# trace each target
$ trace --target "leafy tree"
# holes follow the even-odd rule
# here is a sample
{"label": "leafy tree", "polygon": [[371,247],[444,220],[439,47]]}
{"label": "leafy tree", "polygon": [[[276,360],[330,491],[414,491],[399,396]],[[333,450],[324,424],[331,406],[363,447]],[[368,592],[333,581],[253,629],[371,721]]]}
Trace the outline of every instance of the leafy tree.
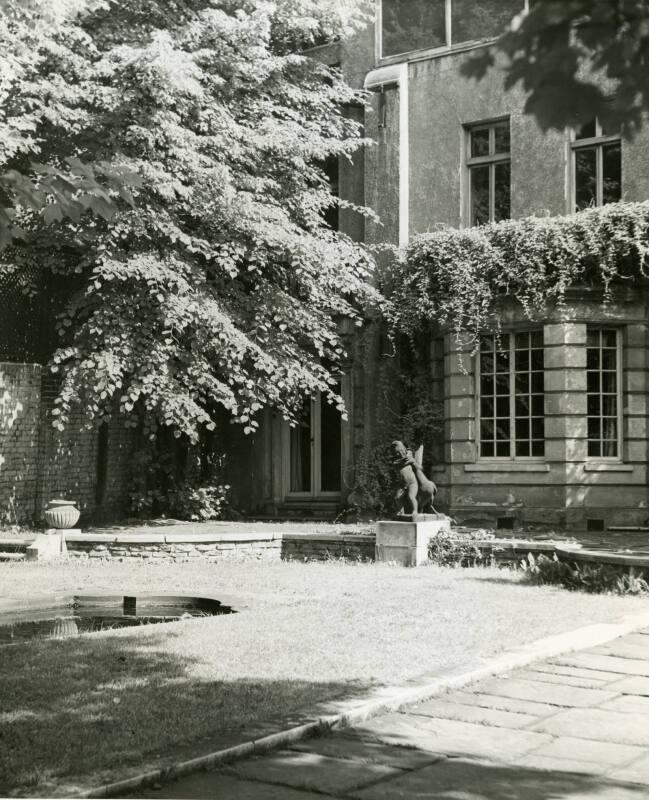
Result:
{"label": "leafy tree", "polygon": [[[377,299],[370,283],[373,261],[363,247],[325,225],[324,212],[335,203],[322,165],[327,158],[349,158],[364,145],[360,129],[344,108],[364,100],[337,72],[295,50],[321,36],[345,36],[365,20],[361,10],[337,0],[110,0],[32,0],[5,21],[3,64],[10,63],[14,78],[1,83],[6,111],[1,112],[16,145],[0,148],[0,163],[5,175],[27,176],[43,195],[35,204],[17,188],[15,219],[22,237],[4,251],[5,261],[53,272],[71,291],[58,325],[60,343],[51,362],[62,378],[55,423],[62,428],[77,404],[96,422],[108,420],[116,405],[153,438],[161,426],[196,442],[202,429],[212,430],[219,408],[253,432],[260,410],[269,404],[291,419],[301,395],[322,392],[342,409],[334,378],[344,354],[339,319],[359,319],[363,304]],[[39,175],[28,175],[28,162],[35,154],[46,166]],[[51,7],[58,9],[53,22],[31,24]]]}
{"label": "leafy tree", "polygon": [[494,63],[498,52],[504,56],[507,89],[519,84],[527,93],[525,110],[536,117],[542,127],[559,129],[598,116],[611,126],[623,124],[626,135],[632,137],[643,125],[643,114],[649,107],[649,5],[643,0],[532,0],[530,11],[515,18],[511,28],[498,39],[494,48],[478,52],[463,65],[464,74],[479,80]]}

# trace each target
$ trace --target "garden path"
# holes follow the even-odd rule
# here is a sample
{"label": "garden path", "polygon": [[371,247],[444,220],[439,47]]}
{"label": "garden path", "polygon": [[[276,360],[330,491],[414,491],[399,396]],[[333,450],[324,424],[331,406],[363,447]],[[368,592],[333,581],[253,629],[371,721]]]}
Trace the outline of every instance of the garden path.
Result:
{"label": "garden path", "polygon": [[481,682],[469,688],[385,714],[353,728],[344,729],[332,735],[305,741],[285,750],[243,760],[213,772],[196,775],[134,796],[145,798],[225,798],[237,800],[322,800],[323,796],[348,800],[515,800],[640,800],[649,796],[649,628],[582,651],[545,660],[527,668]]}

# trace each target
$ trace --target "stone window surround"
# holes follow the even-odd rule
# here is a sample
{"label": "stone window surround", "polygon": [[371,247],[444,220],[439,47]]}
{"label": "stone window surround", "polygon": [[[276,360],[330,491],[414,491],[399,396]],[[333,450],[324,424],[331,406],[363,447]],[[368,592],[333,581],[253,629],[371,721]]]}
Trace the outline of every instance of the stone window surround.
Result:
{"label": "stone window surround", "polygon": [[[423,60],[451,54],[460,53],[491,45],[496,41],[496,37],[475,41],[463,42],[437,47],[418,49],[398,54],[383,57],[382,52],[382,0],[375,0],[375,62],[378,66]],[[529,11],[530,0],[522,0],[522,11]],[[453,0],[447,0],[447,20],[449,17],[448,10]],[[450,40],[449,24],[447,21],[447,41]]]}
{"label": "stone window surround", "polygon": [[[506,164],[510,166],[509,212],[508,219],[511,215],[511,117],[507,115],[484,121],[468,123],[464,127],[463,172],[465,182],[464,189],[465,200],[462,205],[462,227],[473,227],[473,208],[472,173],[473,169],[483,166],[489,166],[489,222],[495,222],[496,198],[496,175],[495,170],[497,166]],[[490,140],[490,152],[488,156],[473,157],[471,153],[472,134],[482,130],[489,130]],[[507,123],[509,127],[510,144],[507,152],[496,153],[495,142],[495,128]]]}
{"label": "stone window surround", "polygon": [[576,212],[576,154],[578,150],[596,148],[597,170],[596,176],[597,186],[597,206],[603,206],[603,166],[602,162],[604,146],[608,144],[622,143],[621,133],[604,135],[600,121],[597,117],[595,120],[596,136],[589,138],[576,139],[577,131],[573,128],[568,128],[566,133],[568,152],[568,188],[566,200],[566,212],[571,214]]}
{"label": "stone window surround", "polygon": [[[544,456],[540,455],[531,456],[523,456],[515,455],[515,425],[516,415],[514,406],[515,398],[515,378],[516,374],[515,353],[516,352],[514,338],[517,333],[530,333],[540,331],[543,335],[543,326],[535,326],[531,328],[527,326],[523,329],[517,329],[502,331],[501,336],[507,338],[507,349],[509,353],[509,360],[510,368],[509,375],[510,381],[508,398],[510,407],[510,456],[480,456],[477,463],[481,465],[486,464],[502,465],[506,468],[502,471],[510,471],[507,467],[513,464],[519,464],[525,466],[536,466],[544,461]],[[476,447],[479,449],[481,421],[481,403],[480,380],[481,374],[479,353],[474,360],[475,388],[475,412],[476,434]],[[530,405],[529,419],[532,419],[532,410]]]}
{"label": "stone window surround", "polygon": [[[583,462],[583,471],[587,473],[632,473],[635,469],[633,464],[624,463],[623,455],[625,435],[624,428],[623,398],[626,390],[624,384],[624,341],[623,326],[607,324],[603,325],[595,325],[595,327],[615,327],[618,332],[617,346],[618,350],[617,368],[618,376],[618,419],[619,455],[615,457],[587,457]],[[467,473],[549,473],[551,469],[550,464],[545,458],[529,458],[513,457],[508,459],[486,458],[479,458],[473,463],[464,463],[463,471]],[[479,430],[480,402],[478,373],[479,365],[477,355],[473,360],[473,370],[475,390],[474,399],[474,414],[476,437]],[[503,336],[517,331],[532,330],[527,323],[503,330]],[[584,365],[584,376],[587,371]]]}

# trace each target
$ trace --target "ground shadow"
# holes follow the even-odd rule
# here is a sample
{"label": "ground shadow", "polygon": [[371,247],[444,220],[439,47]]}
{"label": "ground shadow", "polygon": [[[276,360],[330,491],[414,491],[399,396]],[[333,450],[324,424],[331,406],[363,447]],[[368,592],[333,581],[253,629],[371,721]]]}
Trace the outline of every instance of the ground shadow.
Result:
{"label": "ground shadow", "polygon": [[148,632],[146,636],[92,635],[62,640],[47,640],[0,648],[0,795],[65,796],[151,768],[200,755],[304,720],[321,702],[353,697],[371,687],[343,681],[327,683],[257,678],[231,680],[210,678],[210,665],[165,650],[164,640],[177,634]]}
{"label": "ground shadow", "polygon": [[[335,735],[302,742],[291,749],[247,759],[211,772],[194,775],[163,786],[134,793],[132,797],[166,799],[226,797],[230,800],[305,800],[304,790],[311,797],[322,795],[363,800],[515,800],[638,800],[647,797],[647,786],[585,772],[571,771],[570,762],[565,760],[566,768],[545,769],[481,759],[476,753],[464,752],[440,754],[413,745],[411,739],[400,742],[398,736],[390,736],[388,742],[349,730]],[[484,726],[484,737],[490,737],[490,727]],[[598,771],[598,764],[592,764],[593,773]],[[509,753],[503,752],[502,759],[506,762]]]}

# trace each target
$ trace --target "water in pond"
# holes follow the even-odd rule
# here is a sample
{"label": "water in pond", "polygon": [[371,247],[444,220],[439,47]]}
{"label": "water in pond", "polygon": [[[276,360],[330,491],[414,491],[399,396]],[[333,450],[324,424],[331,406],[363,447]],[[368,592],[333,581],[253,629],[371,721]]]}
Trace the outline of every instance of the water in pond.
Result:
{"label": "water in pond", "polygon": [[36,612],[26,613],[7,622],[0,620],[0,646],[14,644],[34,639],[59,639],[72,637],[82,633],[89,633],[98,631],[176,621],[183,618],[211,616],[234,613],[231,607],[215,604],[206,609],[168,606],[159,607],[149,606],[139,614],[129,613],[128,609],[106,608],[93,607],[85,609],[71,608],[62,608],[40,609]]}

